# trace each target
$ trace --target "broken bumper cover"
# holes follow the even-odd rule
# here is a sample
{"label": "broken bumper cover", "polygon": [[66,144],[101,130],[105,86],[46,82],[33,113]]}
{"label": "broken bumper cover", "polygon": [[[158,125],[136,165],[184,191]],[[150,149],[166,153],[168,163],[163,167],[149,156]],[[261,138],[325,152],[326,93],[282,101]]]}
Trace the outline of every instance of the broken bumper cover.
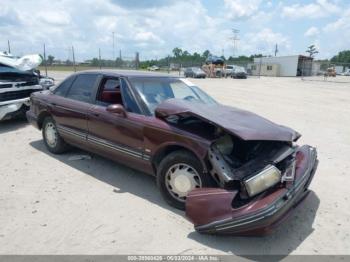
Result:
{"label": "broken bumper cover", "polygon": [[36,115],[31,111],[33,110],[28,110],[26,113],[26,117],[29,123],[36,128],[40,130],[40,128],[38,124],[38,119]]}
{"label": "broken bumper cover", "polygon": [[236,208],[232,208],[232,202],[238,191],[230,191],[222,189],[210,188],[194,189],[188,196],[186,202],[186,215],[194,224],[197,231],[202,233],[244,235],[263,235],[270,232],[285,219],[296,206],[303,201],[309,192],[308,187],[315,173],[318,163],[316,149],[309,146],[303,146],[298,149],[296,157],[297,161],[294,182],[280,188],[269,194],[263,194],[242,207]]}
{"label": "broken bumper cover", "polygon": [[11,118],[11,115],[15,113],[20,110],[24,106],[22,105],[29,107],[30,103],[30,99],[29,97],[27,98],[19,99],[15,100],[0,102],[0,121],[3,120]]}

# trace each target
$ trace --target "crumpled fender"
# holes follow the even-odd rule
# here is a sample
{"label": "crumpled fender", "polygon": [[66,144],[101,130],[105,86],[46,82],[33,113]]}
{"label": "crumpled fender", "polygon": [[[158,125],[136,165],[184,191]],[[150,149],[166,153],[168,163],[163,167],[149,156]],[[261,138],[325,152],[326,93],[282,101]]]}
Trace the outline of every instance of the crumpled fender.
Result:
{"label": "crumpled fender", "polygon": [[186,215],[189,219],[195,226],[198,225],[206,224],[213,221],[225,219],[231,217],[232,208],[231,207],[231,202],[239,191],[228,191],[224,189],[216,188],[198,188],[191,191],[188,195],[186,201]]}
{"label": "crumpled fender", "polygon": [[204,188],[192,190],[188,195],[186,201],[186,216],[194,224],[196,231],[204,233],[224,233],[237,235],[254,234],[260,235],[270,231],[286,218],[295,207],[304,200],[309,191],[308,188],[316,171],[318,163],[316,149],[307,145],[298,148],[296,155],[296,161],[295,178],[293,182],[283,187],[278,187],[273,191],[268,194],[262,194],[257,196],[248,203],[240,207],[236,208],[232,208],[232,202],[238,192],[236,190],[232,191],[216,188]]}

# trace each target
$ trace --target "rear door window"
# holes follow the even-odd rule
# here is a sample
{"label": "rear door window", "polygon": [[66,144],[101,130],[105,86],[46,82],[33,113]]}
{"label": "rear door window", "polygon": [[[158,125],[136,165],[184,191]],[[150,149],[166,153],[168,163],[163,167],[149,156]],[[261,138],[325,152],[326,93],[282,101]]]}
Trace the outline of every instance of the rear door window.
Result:
{"label": "rear door window", "polygon": [[72,85],[68,92],[67,97],[71,99],[89,103],[93,101],[92,100],[91,95],[97,79],[98,75],[96,74],[81,74],[83,75],[78,75]]}

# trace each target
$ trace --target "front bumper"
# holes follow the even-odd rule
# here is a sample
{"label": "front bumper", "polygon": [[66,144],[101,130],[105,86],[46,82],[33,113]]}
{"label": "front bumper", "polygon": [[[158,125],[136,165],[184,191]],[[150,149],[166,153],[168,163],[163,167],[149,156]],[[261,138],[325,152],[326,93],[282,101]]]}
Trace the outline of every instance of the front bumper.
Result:
{"label": "front bumper", "polygon": [[36,115],[34,114],[32,110],[28,110],[26,113],[26,117],[29,123],[35,127],[36,128],[40,130],[39,124],[38,123],[38,119]]}
{"label": "front bumper", "polygon": [[206,76],[206,74],[195,74],[194,77],[197,78],[205,78]]}
{"label": "front bumper", "polygon": [[28,108],[29,108],[30,103],[30,99],[29,97],[27,98],[19,99],[15,100],[7,101],[0,102],[0,121],[12,118],[15,114],[23,109],[23,107]]}
{"label": "front bumper", "polygon": [[222,189],[207,189],[205,188],[193,190],[188,196],[186,202],[186,215],[195,225],[195,229],[200,233],[243,235],[262,235],[270,232],[286,218],[305,198],[309,192],[308,187],[316,171],[318,162],[316,150],[309,146],[303,146],[298,149],[297,154],[297,162],[295,174],[295,180],[286,186],[279,188],[268,194],[262,194],[244,206],[237,208],[232,208],[232,202],[238,191],[229,191]]}
{"label": "front bumper", "polygon": [[243,79],[247,78],[247,74],[245,73],[236,73],[232,75],[234,76],[232,77],[239,78],[245,78]]}

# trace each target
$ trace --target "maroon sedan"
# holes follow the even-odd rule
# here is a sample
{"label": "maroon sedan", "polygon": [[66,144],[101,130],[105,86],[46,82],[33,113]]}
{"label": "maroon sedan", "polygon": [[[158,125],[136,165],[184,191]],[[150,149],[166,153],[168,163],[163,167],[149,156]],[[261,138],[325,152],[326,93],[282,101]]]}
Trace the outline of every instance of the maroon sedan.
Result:
{"label": "maroon sedan", "polygon": [[294,142],[301,136],[295,130],[274,123],[251,112],[219,104],[196,86],[184,79],[168,75],[123,71],[87,71],[71,75],[52,91],[36,92],[31,97],[31,107],[27,114],[27,118],[33,125],[42,130],[44,142],[49,151],[56,154],[65,152],[72,145],[96,153],[155,176],[162,195],[169,204],[177,208],[186,209],[186,214],[199,232],[242,234],[263,233],[275,226],[307,195],[309,185],[317,166],[316,150],[309,146],[298,147]]}

